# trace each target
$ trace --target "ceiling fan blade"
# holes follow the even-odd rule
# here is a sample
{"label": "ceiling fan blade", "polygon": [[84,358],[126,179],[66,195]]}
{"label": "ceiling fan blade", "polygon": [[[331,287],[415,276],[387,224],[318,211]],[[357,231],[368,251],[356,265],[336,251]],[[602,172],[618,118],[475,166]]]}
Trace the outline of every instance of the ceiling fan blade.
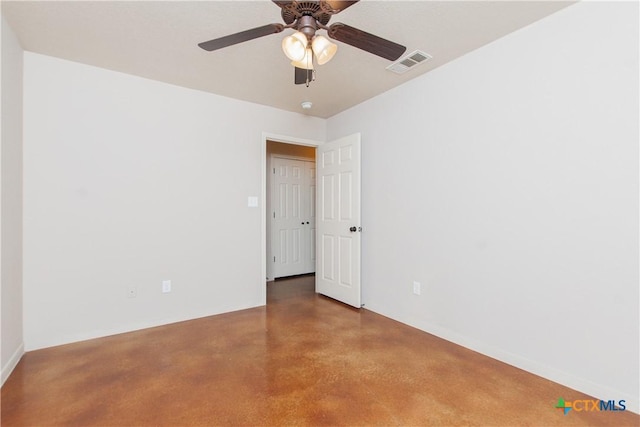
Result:
{"label": "ceiling fan blade", "polygon": [[398,59],[406,50],[406,47],[350,26],[340,23],[335,23],[329,27],[328,33],[329,37],[389,60],[393,61]]}
{"label": "ceiling fan blade", "polygon": [[226,36],[197,44],[198,46],[207,51],[212,51],[247,41],[268,35],[281,32],[285,27],[281,24],[270,24]]}
{"label": "ceiling fan blade", "polygon": [[325,10],[328,13],[332,14],[336,14],[342,11],[358,2],[360,0],[353,0],[349,1],[343,0],[321,0],[320,3],[321,9]]}
{"label": "ceiling fan blade", "polygon": [[309,80],[309,82],[312,81],[312,76],[313,70],[309,70],[301,68],[295,67],[294,83],[297,85],[300,84],[306,84]]}

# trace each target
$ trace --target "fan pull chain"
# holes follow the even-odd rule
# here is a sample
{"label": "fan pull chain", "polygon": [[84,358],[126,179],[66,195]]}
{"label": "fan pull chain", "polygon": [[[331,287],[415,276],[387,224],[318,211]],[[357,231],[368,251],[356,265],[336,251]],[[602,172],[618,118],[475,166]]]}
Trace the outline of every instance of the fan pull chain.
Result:
{"label": "fan pull chain", "polygon": [[[306,77],[306,87],[309,87],[310,83],[310,82],[315,81],[315,69],[310,69],[312,70],[307,70]],[[309,75],[311,75],[311,79],[310,80]]]}
{"label": "fan pull chain", "polygon": [[[315,80],[315,70],[313,67],[313,55],[314,57],[313,51],[309,48],[311,52],[311,54],[307,56],[307,62],[306,83],[306,87],[308,88],[310,84],[310,82]],[[310,77],[311,74],[311,79]]]}

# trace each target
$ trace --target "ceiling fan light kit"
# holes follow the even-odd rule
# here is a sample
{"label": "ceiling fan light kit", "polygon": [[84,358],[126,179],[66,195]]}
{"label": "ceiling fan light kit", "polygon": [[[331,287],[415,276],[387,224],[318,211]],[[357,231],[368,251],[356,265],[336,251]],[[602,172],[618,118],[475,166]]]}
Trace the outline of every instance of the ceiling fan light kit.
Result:
{"label": "ceiling fan light kit", "polygon": [[301,61],[304,57],[306,53],[307,47],[307,40],[306,36],[302,33],[298,31],[293,34],[288,36],[283,39],[282,44],[282,48],[285,54],[290,60],[295,61]]}
{"label": "ceiling fan light kit", "polygon": [[317,61],[318,65],[323,65],[331,60],[337,51],[337,45],[329,41],[326,37],[320,35],[316,35],[312,42],[312,49]]}
{"label": "ceiling fan light kit", "polygon": [[294,67],[301,68],[307,70],[313,70],[313,52],[310,46],[305,50],[305,54],[304,56],[301,60],[297,61],[292,61],[291,63]]}
{"label": "ceiling fan light kit", "polygon": [[309,45],[307,37],[303,32],[298,31],[284,38],[282,44],[282,48],[286,56],[292,61],[292,65],[302,68],[308,69],[312,68],[313,57],[315,56],[318,65],[323,65],[332,59],[337,50],[337,45],[331,42],[325,37],[317,34]]}
{"label": "ceiling fan light kit", "polygon": [[[332,16],[355,4],[358,0],[343,1],[334,0],[299,1],[291,0],[272,0],[281,10],[281,15],[285,24],[273,23],[198,44],[203,50],[211,51],[279,32],[289,28],[294,29],[294,33],[284,38],[282,42],[282,49],[296,69],[294,83],[301,84],[313,81],[309,77],[313,69],[313,61],[314,55],[318,65],[323,65],[330,61],[337,51],[337,46],[325,37],[315,33],[320,29],[326,31],[329,38],[333,39],[392,61],[397,60],[405,52],[406,47],[342,23],[337,23],[327,26]],[[304,73],[298,72],[300,68]]]}

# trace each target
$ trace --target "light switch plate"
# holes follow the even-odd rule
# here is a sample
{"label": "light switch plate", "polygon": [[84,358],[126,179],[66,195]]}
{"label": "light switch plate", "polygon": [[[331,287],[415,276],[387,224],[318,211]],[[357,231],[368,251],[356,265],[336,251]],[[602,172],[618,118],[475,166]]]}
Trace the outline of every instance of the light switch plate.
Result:
{"label": "light switch plate", "polygon": [[414,281],[413,284],[413,293],[416,295],[421,295],[421,283],[416,281]]}
{"label": "light switch plate", "polygon": [[162,291],[163,293],[167,293],[171,292],[171,280],[163,280],[162,283]]}
{"label": "light switch plate", "polygon": [[249,196],[248,199],[248,207],[258,207],[258,197],[254,196]]}

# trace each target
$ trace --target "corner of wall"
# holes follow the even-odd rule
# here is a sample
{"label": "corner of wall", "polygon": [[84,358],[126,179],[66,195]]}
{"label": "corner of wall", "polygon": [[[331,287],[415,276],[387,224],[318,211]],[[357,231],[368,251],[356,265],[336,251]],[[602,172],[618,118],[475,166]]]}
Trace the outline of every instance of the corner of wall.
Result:
{"label": "corner of wall", "polygon": [[1,379],[3,385],[24,354],[23,317],[23,260],[22,256],[23,240],[22,214],[23,136],[22,130],[23,116],[23,50],[16,36],[4,17],[0,15],[1,29],[1,84],[2,88],[1,105],[2,112],[1,127],[0,173],[1,177],[0,196],[0,223],[1,227],[0,252],[0,289],[1,345],[0,349]]}
{"label": "corner of wall", "polygon": [[25,353],[24,346],[22,342],[14,353],[2,368],[1,373],[1,381],[0,386],[4,384],[11,374]]}

